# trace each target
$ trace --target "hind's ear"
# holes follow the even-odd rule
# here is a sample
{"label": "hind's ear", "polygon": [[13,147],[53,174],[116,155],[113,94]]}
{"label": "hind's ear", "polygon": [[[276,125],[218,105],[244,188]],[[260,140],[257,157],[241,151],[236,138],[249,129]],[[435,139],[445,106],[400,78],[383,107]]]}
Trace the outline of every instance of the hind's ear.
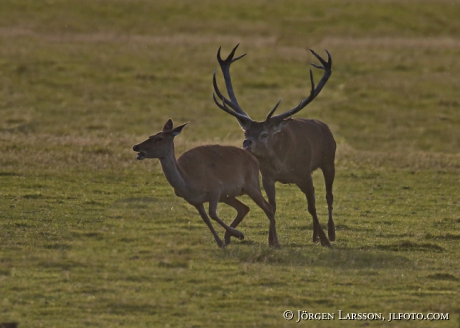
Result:
{"label": "hind's ear", "polygon": [[173,121],[170,119],[168,119],[168,120],[165,124],[163,128],[163,131],[166,132],[171,131],[173,128]]}
{"label": "hind's ear", "polygon": [[183,128],[188,124],[188,122],[186,123],[181,125],[175,128],[170,132],[174,137],[180,134],[181,133]]}

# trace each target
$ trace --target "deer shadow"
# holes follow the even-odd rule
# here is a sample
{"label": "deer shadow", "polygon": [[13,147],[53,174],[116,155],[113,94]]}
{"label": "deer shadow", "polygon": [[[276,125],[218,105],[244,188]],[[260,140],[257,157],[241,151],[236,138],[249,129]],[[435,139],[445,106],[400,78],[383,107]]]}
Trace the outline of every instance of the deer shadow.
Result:
{"label": "deer shadow", "polygon": [[[274,249],[265,244],[254,241],[245,241],[237,241],[227,247],[223,252],[225,257],[234,259],[242,263],[260,263],[269,265],[280,266],[319,267],[325,267],[335,269],[361,269],[366,270],[396,268],[400,269],[413,267],[413,261],[403,254],[413,250],[408,249],[399,251],[396,244],[387,249],[383,248],[379,245],[372,247],[354,248],[338,247],[334,247],[330,249],[321,247],[319,244],[308,244],[290,243],[282,245],[280,249]],[[420,249],[414,248],[415,252]]]}

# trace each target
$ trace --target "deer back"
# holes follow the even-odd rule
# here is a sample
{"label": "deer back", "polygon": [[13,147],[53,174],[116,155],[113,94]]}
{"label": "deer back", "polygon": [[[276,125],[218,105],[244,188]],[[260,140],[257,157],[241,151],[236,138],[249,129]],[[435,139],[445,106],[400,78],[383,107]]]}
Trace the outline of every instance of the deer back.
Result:
{"label": "deer back", "polygon": [[[258,158],[262,174],[267,174],[271,173],[276,176],[281,175],[296,175],[300,172],[305,172],[306,166],[312,171],[321,166],[327,158],[335,158],[336,143],[328,126],[324,123],[320,121],[311,119],[296,118],[289,121],[280,133],[277,134],[272,146],[274,158],[262,157]],[[277,167],[272,166],[273,163],[278,163]],[[285,181],[288,182],[296,182],[294,181]]]}
{"label": "deer back", "polygon": [[245,186],[248,181],[252,181],[255,177],[258,179],[259,166],[257,160],[249,153],[242,149],[232,146],[210,145],[205,145],[194,148],[182,154],[178,159],[178,164],[186,175],[189,180],[200,190],[214,190],[219,187],[222,191],[230,196],[240,195]]}

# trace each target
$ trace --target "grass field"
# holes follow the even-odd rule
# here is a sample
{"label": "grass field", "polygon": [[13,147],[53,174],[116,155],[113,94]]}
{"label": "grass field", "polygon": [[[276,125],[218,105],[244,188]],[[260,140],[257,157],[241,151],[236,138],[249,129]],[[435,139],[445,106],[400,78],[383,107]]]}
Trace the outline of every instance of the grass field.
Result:
{"label": "grass field", "polygon": [[[460,1],[333,1],[271,1],[85,0],[2,0],[0,11],[0,322],[18,322],[20,327],[351,327],[459,327],[460,223]],[[246,238],[220,250],[194,208],[175,196],[155,160],[136,161],[132,146],[160,129],[167,119],[190,124],[176,140],[177,154],[198,145],[212,143],[240,145],[244,137],[235,119],[219,110],[212,101],[212,73],[218,66],[215,55],[220,45],[226,55],[236,43],[247,56],[232,67],[232,74],[239,103],[255,119],[262,120],[279,98],[283,98],[279,111],[293,107],[309,92],[308,63],[315,60],[307,50],[311,48],[323,56],[327,48],[333,56],[333,74],[320,96],[297,116],[321,119],[331,127],[338,143],[337,174],[334,186],[337,239],[331,251],[311,242],[312,223],[303,194],[294,186],[277,185],[277,227],[282,250],[269,249],[267,241],[268,222],[262,211],[246,197],[241,198],[252,210],[240,227]],[[388,320],[389,313],[449,313],[449,320]],[[327,210],[321,172],[314,173],[319,221],[326,224]],[[338,320],[339,309],[345,313],[382,313],[386,320]],[[297,320],[297,310],[313,313],[335,313],[335,320]],[[229,223],[235,214],[223,204],[219,214]],[[291,321],[283,319],[285,309],[296,314]]]}

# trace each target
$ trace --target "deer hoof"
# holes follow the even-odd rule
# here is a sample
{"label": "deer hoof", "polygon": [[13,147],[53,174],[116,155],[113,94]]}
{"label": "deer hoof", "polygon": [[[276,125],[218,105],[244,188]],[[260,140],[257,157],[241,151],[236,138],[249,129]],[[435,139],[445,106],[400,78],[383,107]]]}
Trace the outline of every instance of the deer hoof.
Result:
{"label": "deer hoof", "polygon": [[269,246],[274,248],[277,249],[281,249],[280,245],[277,243],[271,243],[273,244],[269,244]]}
{"label": "deer hoof", "polygon": [[329,240],[325,239],[326,240],[321,240],[321,245],[325,247],[332,248],[331,244],[330,244]]}
{"label": "deer hoof", "polygon": [[237,238],[240,240],[244,240],[244,234],[237,230],[233,228],[231,230],[227,230],[228,232],[228,233]]}
{"label": "deer hoof", "polygon": [[335,229],[333,228],[329,229],[328,230],[328,236],[330,241],[335,241],[336,236],[335,235]]}
{"label": "deer hoof", "polygon": [[333,234],[328,234],[329,240],[331,241],[335,241],[335,233]]}

